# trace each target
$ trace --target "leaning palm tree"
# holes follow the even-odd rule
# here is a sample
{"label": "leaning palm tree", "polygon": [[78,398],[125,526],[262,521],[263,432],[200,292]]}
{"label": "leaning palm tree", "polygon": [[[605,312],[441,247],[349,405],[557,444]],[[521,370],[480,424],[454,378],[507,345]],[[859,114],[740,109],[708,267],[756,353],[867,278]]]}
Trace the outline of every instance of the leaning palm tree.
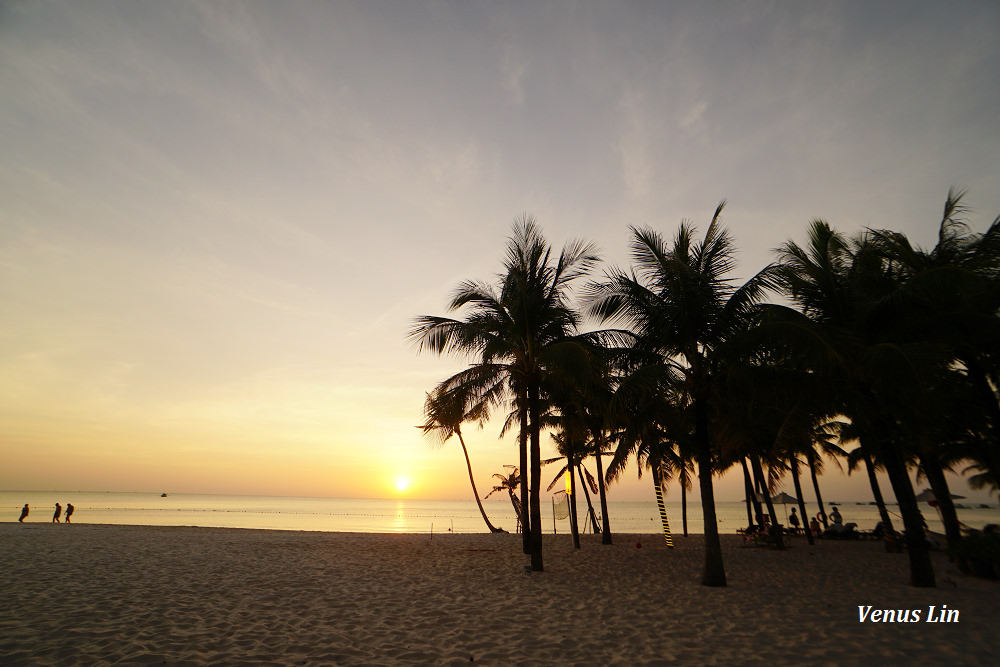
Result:
{"label": "leaning palm tree", "polygon": [[474,421],[483,417],[482,406],[476,406],[469,412],[466,407],[464,398],[459,391],[444,391],[439,388],[426,396],[424,409],[426,421],[419,427],[425,435],[435,435],[439,443],[443,445],[454,435],[458,437],[465,459],[474,496],[483,519],[491,533],[504,532],[502,528],[495,527],[490,521],[481,502],[476,486],[469,455],[461,430],[461,424],[466,421]]}
{"label": "leaning palm tree", "polygon": [[454,386],[464,385],[473,400],[494,405],[506,401],[517,409],[520,426],[520,468],[528,471],[527,480],[522,479],[522,505],[527,499],[527,508],[522,507],[526,552],[530,553],[532,570],[543,571],[540,496],[541,467],[540,446],[541,419],[544,403],[541,386],[548,375],[586,364],[586,349],[577,339],[579,315],[569,302],[569,289],[574,280],[585,275],[599,260],[594,246],[580,241],[570,242],[556,259],[535,220],[526,216],[516,221],[507,246],[504,268],[496,285],[473,281],[460,284],[448,307],[451,311],[465,311],[465,319],[423,315],[416,320],[409,334],[419,351],[430,350],[436,353],[454,352],[472,357],[475,363],[467,372],[453,376]]}
{"label": "leaning palm tree", "polygon": [[734,267],[734,248],[732,238],[720,222],[724,201],[717,208],[703,239],[695,240],[692,225],[682,223],[671,245],[654,230],[632,228],[632,255],[635,268],[630,272],[612,270],[604,282],[593,287],[591,312],[606,322],[621,322],[634,334],[640,351],[657,358],[653,366],[681,375],[683,391],[690,403],[694,424],[693,435],[704,520],[705,558],[702,584],[712,586],[725,586],[726,579],[715,508],[713,478],[716,455],[709,424],[712,397],[713,369],[717,350],[737,331],[745,326],[769,282],[769,269],[761,272],[737,288],[727,276]]}

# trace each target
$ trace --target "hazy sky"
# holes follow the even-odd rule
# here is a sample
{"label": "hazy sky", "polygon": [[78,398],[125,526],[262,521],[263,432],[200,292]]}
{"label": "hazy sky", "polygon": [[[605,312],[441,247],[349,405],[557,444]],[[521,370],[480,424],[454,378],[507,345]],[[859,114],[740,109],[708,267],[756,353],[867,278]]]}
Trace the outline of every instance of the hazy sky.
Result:
{"label": "hazy sky", "polygon": [[[583,2],[0,2],[0,488],[225,492],[335,496],[391,496],[396,476],[410,476],[414,496],[457,498],[470,495],[458,443],[435,449],[417,431],[425,391],[465,362],[416,354],[404,337],[415,315],[440,314],[459,280],[494,276],[515,215],[534,214],[555,247],[576,236],[597,242],[609,264],[627,265],[628,225],[650,225],[670,235],[683,218],[704,227],[719,200],[728,198],[725,220],[741,248],[741,272],[747,276],[771,260],[770,250],[820,216],[848,233],[870,225],[902,231],[924,246],[932,245],[949,186],[968,187],[972,226],[981,231],[1000,211],[1000,5],[995,2]],[[467,436],[480,487],[516,457],[514,438],[498,441],[499,423]],[[829,471],[830,496],[869,498],[865,479]],[[611,499],[653,498],[648,475],[637,485],[632,472]],[[741,481],[727,478],[720,485],[720,500],[741,499]]]}

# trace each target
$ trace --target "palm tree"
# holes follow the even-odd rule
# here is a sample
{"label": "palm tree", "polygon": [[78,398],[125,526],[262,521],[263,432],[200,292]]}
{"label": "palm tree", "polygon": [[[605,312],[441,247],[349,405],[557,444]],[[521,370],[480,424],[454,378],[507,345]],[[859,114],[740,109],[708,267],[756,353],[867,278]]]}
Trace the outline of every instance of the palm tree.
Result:
{"label": "palm tree", "polygon": [[561,432],[552,434],[552,439],[556,444],[560,457],[548,459],[543,464],[555,463],[562,460],[566,461],[545,490],[550,492],[566,475],[569,483],[570,509],[570,520],[571,532],[575,549],[580,549],[580,542],[577,505],[576,471],[580,465],[582,458],[586,456],[586,448],[579,429],[567,424]]}
{"label": "palm tree", "polygon": [[734,268],[732,239],[720,222],[724,201],[717,208],[705,236],[700,242],[695,240],[693,227],[683,222],[670,246],[655,230],[632,228],[632,254],[635,267],[631,273],[615,270],[609,273],[605,282],[593,287],[591,312],[605,321],[622,322],[635,335],[638,349],[657,358],[654,366],[677,373],[681,378],[682,390],[692,409],[694,425],[693,434],[704,517],[705,559],[702,584],[712,586],[725,586],[726,579],[715,509],[713,482],[715,451],[709,427],[714,365],[717,351],[734,332],[744,327],[768,284],[767,269],[739,287],[734,287],[726,276]]}
{"label": "palm tree", "polygon": [[461,424],[466,421],[477,420],[482,414],[481,406],[470,412],[466,410],[464,397],[456,392],[441,391],[440,388],[426,395],[424,410],[427,421],[419,427],[425,435],[434,434],[442,445],[450,439],[453,435],[457,435],[463,451],[474,496],[484,521],[491,533],[505,532],[500,528],[494,527],[487,515],[478,494],[467,448],[461,430]]}
{"label": "palm tree", "polygon": [[[553,375],[545,385],[552,407],[559,415],[552,415],[552,424],[562,429],[561,437],[572,437],[573,447],[581,457],[591,456],[595,458],[598,474],[596,480],[584,466],[577,465],[577,472],[583,488],[594,533],[602,533],[602,544],[612,544],[610,529],[602,458],[608,451],[608,421],[612,396],[611,385],[612,379],[607,359],[613,352],[606,348],[601,332],[580,336],[580,343],[586,346],[588,366],[575,368],[573,374]],[[590,492],[598,494],[602,510],[600,526],[590,498]]]}
{"label": "palm tree", "polygon": [[495,404],[506,398],[519,410],[521,469],[528,468],[527,490],[522,478],[522,501],[528,496],[528,511],[524,513],[526,550],[530,553],[532,570],[543,571],[540,496],[540,433],[543,408],[542,385],[548,375],[579,365],[586,359],[585,345],[575,339],[580,317],[569,301],[569,287],[574,280],[585,275],[599,260],[594,246],[578,240],[567,244],[557,259],[553,258],[551,249],[533,218],[525,216],[516,221],[507,246],[504,267],[497,285],[468,281],[459,286],[449,305],[451,311],[465,310],[467,314],[464,320],[435,316],[423,316],[417,319],[409,334],[419,351],[427,349],[437,353],[456,352],[473,357],[477,361],[467,374],[454,376],[456,383],[464,384],[473,401]]}
{"label": "palm tree", "polygon": [[492,476],[500,482],[483,498],[487,499],[494,493],[507,491],[517,519],[517,530],[521,531],[523,526],[522,517],[522,507],[517,495],[517,491],[521,483],[519,471],[517,467],[512,465],[504,466],[510,470],[507,474],[501,473],[496,473]]}

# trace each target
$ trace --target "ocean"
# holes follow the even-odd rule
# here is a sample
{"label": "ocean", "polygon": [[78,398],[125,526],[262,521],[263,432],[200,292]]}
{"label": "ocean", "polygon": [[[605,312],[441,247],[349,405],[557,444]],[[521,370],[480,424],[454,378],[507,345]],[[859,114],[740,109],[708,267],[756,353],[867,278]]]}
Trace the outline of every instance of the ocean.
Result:
{"label": "ocean", "polygon": [[[73,523],[190,526],[367,533],[488,533],[474,500],[362,499],[251,496],[241,495],[175,494],[104,492],[54,491],[0,491],[0,521],[17,521],[22,506],[28,502],[31,511],[25,523],[51,522],[55,503],[74,505]],[[612,533],[653,534],[661,532],[656,503],[613,501],[609,503],[609,517]],[[731,534],[748,523],[743,502],[721,502],[716,505],[720,532]],[[872,529],[879,519],[876,506],[865,503],[843,502],[838,505],[845,522],[856,522],[860,529]],[[995,503],[986,509],[971,503],[958,510],[960,520],[969,527],[980,528],[989,523],[1000,523],[1000,510]],[[517,522],[508,498],[483,502],[492,524],[513,532]],[[569,533],[568,519],[556,520],[548,497],[542,503],[543,530],[547,533]],[[702,533],[701,503],[688,502],[688,532]],[[681,503],[665,503],[672,533],[682,534]],[[920,505],[929,528],[935,532],[944,532],[937,510],[924,503]],[[582,499],[578,506],[582,528],[586,518],[586,504]],[[896,528],[901,528],[897,507],[890,506]],[[792,505],[776,506],[780,517],[791,511]],[[807,512],[816,513],[817,507],[807,503]]]}

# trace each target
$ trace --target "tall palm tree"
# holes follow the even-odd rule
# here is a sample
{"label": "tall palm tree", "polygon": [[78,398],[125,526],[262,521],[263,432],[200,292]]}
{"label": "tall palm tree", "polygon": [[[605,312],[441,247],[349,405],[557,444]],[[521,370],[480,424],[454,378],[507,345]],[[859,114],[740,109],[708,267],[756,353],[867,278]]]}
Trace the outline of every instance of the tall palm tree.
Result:
{"label": "tall palm tree", "polygon": [[691,225],[682,222],[671,244],[653,230],[632,228],[633,272],[612,270],[603,283],[593,286],[591,312],[607,322],[621,322],[635,334],[639,349],[658,358],[654,366],[676,372],[682,379],[682,387],[692,409],[694,425],[693,431],[704,520],[705,559],[702,583],[709,586],[725,586],[726,579],[715,509],[713,482],[715,451],[709,426],[714,364],[717,351],[736,330],[743,328],[769,283],[767,269],[736,288],[727,276],[734,267],[734,248],[732,238],[721,224],[722,202],[717,208],[702,241],[696,240]]}
{"label": "tall palm tree", "polygon": [[454,352],[470,356],[476,360],[469,373],[462,377],[454,376],[459,383],[468,383],[467,389],[474,400],[495,404],[506,398],[517,408],[520,422],[520,448],[521,470],[528,468],[527,489],[522,485],[522,503],[527,490],[528,507],[525,516],[525,546],[531,557],[531,570],[543,571],[540,495],[540,432],[544,402],[542,387],[547,375],[576,367],[586,357],[585,347],[577,340],[579,315],[569,302],[570,283],[586,274],[599,260],[594,246],[580,241],[569,242],[556,259],[533,217],[524,216],[516,221],[506,249],[504,267],[496,286],[471,280],[460,284],[448,307],[452,311],[466,311],[465,319],[422,315],[409,332],[419,351],[430,350],[437,353]]}
{"label": "tall palm tree", "polygon": [[474,421],[481,418],[483,414],[481,405],[474,407],[472,411],[467,411],[464,396],[454,391],[449,392],[438,389],[426,395],[424,410],[427,421],[419,427],[425,435],[435,434],[440,444],[444,444],[454,435],[458,437],[465,459],[474,496],[483,519],[491,533],[504,532],[502,528],[495,527],[490,521],[481,502],[476,486],[469,455],[461,430],[461,424],[466,421]]}

